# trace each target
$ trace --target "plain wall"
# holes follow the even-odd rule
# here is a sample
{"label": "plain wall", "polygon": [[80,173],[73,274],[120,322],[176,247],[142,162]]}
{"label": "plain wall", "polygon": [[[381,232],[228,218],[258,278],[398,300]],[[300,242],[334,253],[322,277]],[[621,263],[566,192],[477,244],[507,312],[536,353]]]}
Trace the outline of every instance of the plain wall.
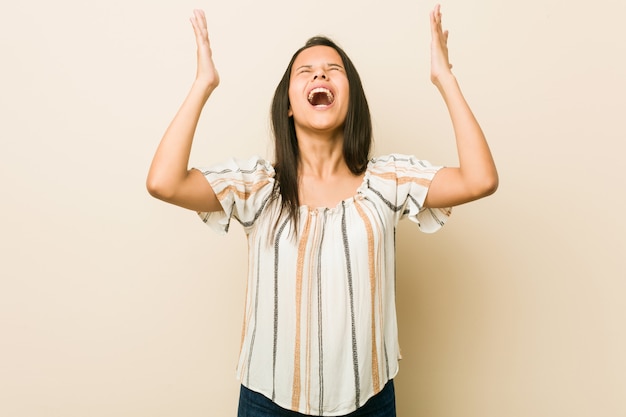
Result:
{"label": "plain wall", "polygon": [[[155,147],[191,85],[195,71],[195,44],[188,18],[195,7],[206,9],[215,60],[223,80],[204,110],[192,156],[192,165],[208,165],[232,156],[271,155],[268,115],[271,95],[293,52],[311,35],[328,34],[346,49],[361,73],[375,124],[375,154],[402,151],[446,166],[456,164],[453,134],[444,103],[429,79],[429,11],[434,4],[422,1],[146,1],[12,1],[0,6],[0,258],[0,415],[9,417],[192,416],[235,416],[238,391],[235,369],[240,340],[245,284],[246,244],[239,226],[224,238],[215,234],[191,212],[152,199],[145,190],[145,178]],[[502,180],[495,196],[457,208],[445,229],[434,235],[423,234],[410,222],[401,223],[398,236],[400,338],[404,357],[396,384],[399,415],[421,417],[609,417],[626,415],[626,278],[624,145],[626,4],[621,0],[578,2],[556,0],[515,2],[450,0],[443,3],[444,26],[450,30],[450,57],[462,88],[489,139]]]}

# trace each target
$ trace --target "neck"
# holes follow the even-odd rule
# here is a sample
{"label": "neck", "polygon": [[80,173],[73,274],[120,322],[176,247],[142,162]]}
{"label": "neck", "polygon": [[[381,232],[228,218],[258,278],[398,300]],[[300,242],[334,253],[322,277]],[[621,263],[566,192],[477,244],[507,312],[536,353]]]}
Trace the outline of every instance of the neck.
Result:
{"label": "neck", "polygon": [[320,134],[304,134],[298,136],[298,142],[300,157],[299,175],[308,176],[312,176],[320,178],[325,178],[349,170],[345,162],[343,154],[343,134],[328,135]]}

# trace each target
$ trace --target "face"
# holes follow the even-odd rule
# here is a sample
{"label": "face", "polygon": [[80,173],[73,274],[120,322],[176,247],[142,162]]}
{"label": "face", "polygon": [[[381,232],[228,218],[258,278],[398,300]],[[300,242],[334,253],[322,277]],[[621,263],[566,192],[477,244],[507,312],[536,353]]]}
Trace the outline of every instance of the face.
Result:
{"label": "face", "polygon": [[290,103],[289,116],[293,118],[297,132],[309,131],[319,133],[331,133],[342,132],[348,109],[349,101],[349,86],[347,76],[340,56],[334,48],[326,46],[313,46],[302,51],[296,58],[292,67],[289,88],[289,97]]}

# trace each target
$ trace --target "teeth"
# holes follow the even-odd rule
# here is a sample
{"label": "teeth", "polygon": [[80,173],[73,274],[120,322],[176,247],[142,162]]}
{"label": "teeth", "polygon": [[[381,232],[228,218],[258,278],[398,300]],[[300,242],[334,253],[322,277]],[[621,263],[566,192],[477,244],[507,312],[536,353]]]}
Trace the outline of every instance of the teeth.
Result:
{"label": "teeth", "polygon": [[331,103],[334,101],[334,97],[330,90],[327,89],[322,87],[319,87],[314,89],[310,92],[308,96],[308,100],[311,102],[316,94],[319,93],[325,93],[327,96],[329,102]]}

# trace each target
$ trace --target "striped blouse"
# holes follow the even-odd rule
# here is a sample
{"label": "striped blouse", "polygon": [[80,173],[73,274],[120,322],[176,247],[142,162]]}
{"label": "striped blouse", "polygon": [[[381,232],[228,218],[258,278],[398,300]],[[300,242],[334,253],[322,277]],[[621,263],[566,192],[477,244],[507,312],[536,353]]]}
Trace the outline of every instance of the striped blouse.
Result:
{"label": "striped blouse", "polygon": [[224,212],[199,213],[203,221],[221,233],[228,232],[231,217],[243,225],[248,241],[248,275],[241,348],[236,374],[243,385],[270,398],[281,407],[310,415],[336,416],[352,412],[381,390],[387,381],[397,375],[400,352],[398,343],[395,298],[395,232],[398,221],[405,217],[415,221],[423,232],[434,232],[442,226],[450,214],[450,209],[426,209],[422,207],[431,180],[439,168],[410,156],[395,154],[370,160],[363,180],[355,195],[332,208],[301,207],[296,238],[292,232],[293,224],[287,218],[276,222],[278,204],[273,192],[275,171],[270,163],[258,157],[243,161],[234,159],[222,165],[201,169],[221,203]]}

